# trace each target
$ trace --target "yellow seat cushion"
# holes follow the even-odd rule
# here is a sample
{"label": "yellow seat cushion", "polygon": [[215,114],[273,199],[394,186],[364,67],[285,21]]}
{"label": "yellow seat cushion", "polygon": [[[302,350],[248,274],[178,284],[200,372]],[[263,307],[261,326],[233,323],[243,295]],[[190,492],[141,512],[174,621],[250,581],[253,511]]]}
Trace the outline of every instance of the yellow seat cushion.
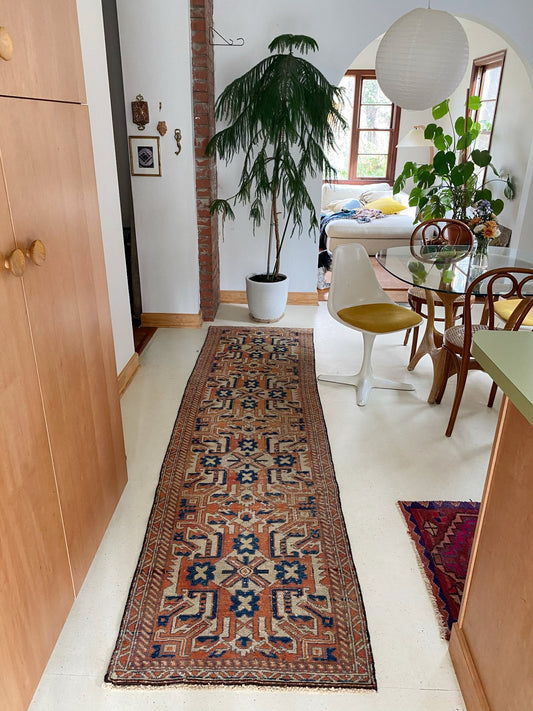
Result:
{"label": "yellow seat cushion", "polygon": [[409,328],[418,325],[422,319],[420,315],[409,309],[390,303],[373,303],[344,308],[338,311],[338,317],[348,324],[356,328],[373,333],[387,333]]}
{"label": "yellow seat cushion", "polygon": [[[495,312],[502,320],[507,321],[515,309],[521,302],[523,300],[516,298],[518,299],[503,299],[495,302],[494,307]],[[533,326],[533,308],[527,315],[522,324],[524,326]]]}

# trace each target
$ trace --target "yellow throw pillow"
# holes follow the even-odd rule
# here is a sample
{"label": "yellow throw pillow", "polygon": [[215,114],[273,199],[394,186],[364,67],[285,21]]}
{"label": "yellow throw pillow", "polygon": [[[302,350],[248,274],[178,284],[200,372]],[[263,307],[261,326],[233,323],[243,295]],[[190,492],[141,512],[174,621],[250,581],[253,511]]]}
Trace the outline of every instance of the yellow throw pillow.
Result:
{"label": "yellow throw pillow", "polygon": [[384,214],[388,215],[395,214],[407,209],[405,205],[403,205],[392,197],[384,197],[365,204],[365,208],[370,209],[375,209],[380,210]]}

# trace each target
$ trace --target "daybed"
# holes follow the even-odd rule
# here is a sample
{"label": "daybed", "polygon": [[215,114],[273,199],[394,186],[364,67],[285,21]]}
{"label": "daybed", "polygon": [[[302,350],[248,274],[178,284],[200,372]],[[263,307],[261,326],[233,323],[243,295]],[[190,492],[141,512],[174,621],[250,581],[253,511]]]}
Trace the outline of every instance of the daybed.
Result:
{"label": "daybed", "polygon": [[[408,194],[399,193],[393,197],[391,185],[384,183],[369,185],[323,184],[321,210],[322,216],[321,246],[333,251],[339,244],[358,242],[364,246],[369,255],[375,255],[380,249],[395,246],[409,246],[410,237],[415,227],[414,221],[416,208],[408,206]],[[358,218],[370,220],[362,223]]]}

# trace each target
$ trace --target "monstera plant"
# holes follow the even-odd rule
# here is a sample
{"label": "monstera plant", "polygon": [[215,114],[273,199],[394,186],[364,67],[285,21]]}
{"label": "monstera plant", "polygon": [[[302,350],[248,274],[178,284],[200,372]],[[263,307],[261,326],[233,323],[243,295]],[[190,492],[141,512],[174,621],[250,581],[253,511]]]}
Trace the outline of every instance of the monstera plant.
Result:
{"label": "monstera plant", "polygon": [[[479,97],[473,95],[467,99],[466,116],[453,119],[450,111],[448,99],[433,107],[432,114],[435,120],[448,119],[450,128],[448,133],[441,125],[431,122],[425,129],[424,136],[433,142],[435,149],[433,162],[429,164],[406,163],[394,184],[394,194],[405,188],[407,180],[412,179],[414,185],[409,194],[409,205],[417,207],[417,220],[437,219],[448,216],[467,222],[471,216],[471,208],[481,201],[487,201],[491,205],[492,213],[496,216],[502,211],[504,204],[502,199],[493,197],[491,186],[496,182],[504,185],[504,196],[510,200],[514,198],[515,192],[512,178],[508,176],[500,176],[493,164],[491,155],[488,150],[471,149],[481,130],[480,123],[473,121],[468,115],[468,111],[480,109],[481,104]],[[486,170],[490,170],[493,177],[483,179]]]}
{"label": "monstera plant", "polygon": [[284,282],[285,302],[287,295],[287,277],[280,272],[281,253],[285,240],[297,230],[301,232],[307,219],[311,229],[318,227],[316,211],[306,185],[307,178],[322,174],[330,177],[334,172],[325,152],[335,146],[335,130],[346,125],[338,109],[342,101],[342,90],[330,83],[313,64],[294,53],[305,54],[319,49],[316,40],[304,35],[282,34],[269,44],[270,55],[227,86],[218,97],[215,107],[216,118],[228,124],[212,137],[206,148],[207,155],[216,155],[225,161],[241,160],[242,168],[237,190],[232,197],[213,200],[210,213],[220,212],[224,218],[234,219],[233,207],[238,203],[248,204],[253,231],[266,219],[270,225],[266,272],[247,277],[247,292],[250,311],[257,320],[272,321],[280,317],[285,307],[284,302],[279,314],[254,313],[251,304],[250,290],[259,283],[262,294],[270,293],[269,285]]}

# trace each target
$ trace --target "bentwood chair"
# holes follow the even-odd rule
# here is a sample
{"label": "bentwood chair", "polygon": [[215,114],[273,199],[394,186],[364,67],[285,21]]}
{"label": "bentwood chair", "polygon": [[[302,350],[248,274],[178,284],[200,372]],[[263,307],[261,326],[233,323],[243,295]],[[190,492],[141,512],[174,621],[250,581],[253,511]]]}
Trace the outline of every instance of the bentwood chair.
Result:
{"label": "bentwood chair", "polygon": [[375,338],[378,334],[392,333],[416,326],[422,321],[421,316],[409,309],[396,305],[380,286],[365,248],[357,243],[338,246],[333,253],[332,278],[329,296],[327,303],[330,315],[341,324],[362,333],[364,348],[362,364],[358,373],[350,376],[336,375],[319,375],[317,380],[346,384],[356,387],[357,405],[364,406],[367,402],[370,390],[374,388],[413,390],[413,385],[374,376],[371,363],[372,350]]}
{"label": "bentwood chair", "polygon": [[[424,221],[417,226],[411,235],[410,242],[411,250],[415,256],[419,256],[417,248],[432,246],[442,246],[446,245],[466,247],[465,256],[473,249],[473,234],[466,224],[456,219],[443,218]],[[413,286],[408,291],[407,297],[409,306],[424,318],[427,318],[427,314],[424,310],[424,306],[428,307],[424,288]],[[412,330],[411,351],[409,361],[413,361],[417,349],[418,339],[418,326]],[[454,321],[458,316],[458,311],[464,304],[465,298],[462,294],[456,300],[453,307]],[[436,292],[434,296],[434,306],[439,307],[444,307]],[[411,330],[408,330],[403,345],[407,344]],[[442,321],[445,319],[436,317],[434,321]]]}
{"label": "bentwood chair", "polygon": [[[457,382],[454,400],[445,436],[451,436],[457,416],[466,382],[468,371],[472,369],[483,370],[471,354],[472,338],[477,330],[516,330],[528,324],[533,324],[533,292],[533,269],[513,267],[503,267],[485,272],[471,282],[465,295],[465,305],[463,315],[463,324],[454,326],[444,332],[442,365],[437,376],[438,380],[436,402],[440,403],[444,394],[448,379],[453,373],[457,373]],[[473,324],[472,319],[472,311],[471,307],[475,297],[479,293],[486,294],[482,324]],[[503,329],[497,322],[498,313],[507,315]],[[488,403],[489,408],[493,405],[496,389],[493,384]]]}

